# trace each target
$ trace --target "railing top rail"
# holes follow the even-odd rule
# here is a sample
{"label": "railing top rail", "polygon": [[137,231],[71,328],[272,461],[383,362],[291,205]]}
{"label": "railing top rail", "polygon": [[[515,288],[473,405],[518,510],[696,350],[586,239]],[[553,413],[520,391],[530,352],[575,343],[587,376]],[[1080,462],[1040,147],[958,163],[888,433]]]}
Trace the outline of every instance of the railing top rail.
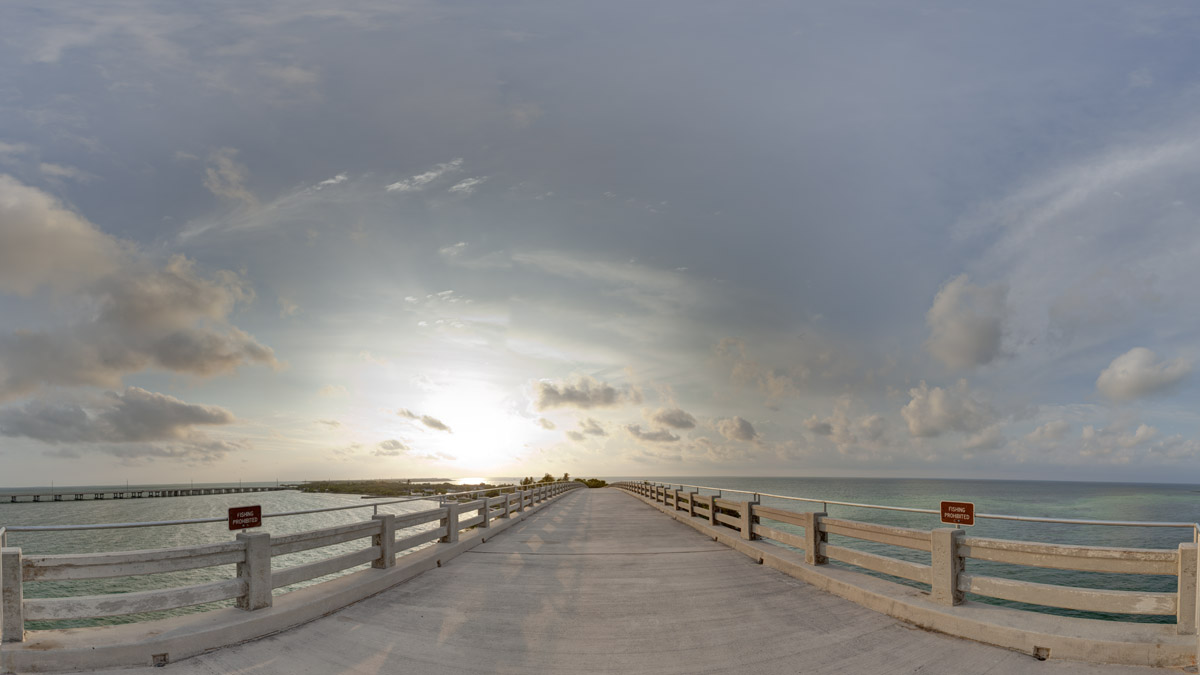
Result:
{"label": "railing top rail", "polygon": [[[1190,528],[1195,532],[1200,532],[1200,523],[1189,522],[1141,521],[1074,519],[977,513],[974,518],[1001,520],[1082,525],[1155,527]],[[893,511],[941,515],[938,510],[848,502],[822,499],[806,498],[744,490],[676,483],[665,483],[648,481],[652,484],[666,486],[670,485],[716,491],[751,495],[811,503],[829,504],[852,507]]]}
{"label": "railing top rail", "polygon": [[[263,514],[262,518],[304,515],[327,512],[376,507],[386,505],[404,503],[491,492],[523,491],[527,488],[572,483],[573,481],[557,481],[553,483],[540,483],[529,486],[502,486],[461,492],[422,496],[391,500],[372,500],[368,503],[343,506]],[[5,526],[8,532],[80,531],[85,530],[120,529],[227,522],[227,517],[208,518],[161,521],[85,524],[78,525],[12,526]]]}

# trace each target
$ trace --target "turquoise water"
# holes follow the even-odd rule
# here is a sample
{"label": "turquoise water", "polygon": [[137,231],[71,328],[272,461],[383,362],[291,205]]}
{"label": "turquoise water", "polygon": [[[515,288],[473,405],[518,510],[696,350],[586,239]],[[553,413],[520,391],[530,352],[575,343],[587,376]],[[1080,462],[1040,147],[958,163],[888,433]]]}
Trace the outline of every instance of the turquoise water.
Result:
{"label": "turquoise water", "polygon": [[[1200,486],[1188,485],[1019,481],[903,479],[716,477],[651,476],[642,478],[661,482],[694,484],[799,497],[937,510],[941,500],[974,502],[978,513],[1078,519],[1173,522],[1200,522]],[[1034,523],[977,519],[977,525],[968,529],[968,536],[1082,545],[1175,550],[1180,543],[1194,540],[1191,528],[1116,527]],[[1174,576],[1111,574],[1037,568],[967,560],[968,573],[1050,584],[1132,591],[1176,592],[1176,581]],[[824,509],[832,517],[923,529],[942,527],[937,516],[830,505]],[[1153,623],[1174,623],[1174,617],[1113,615],[1035,606],[971,595],[972,600],[1060,615]],[[830,543],[929,565],[929,553],[841,537],[833,535]],[[762,497],[762,504],[797,511],[822,510],[822,505]],[[910,586],[928,588],[918,583],[871,573]],[[772,522],[778,529],[798,529]],[[741,496],[729,494],[730,500],[740,500]]]}

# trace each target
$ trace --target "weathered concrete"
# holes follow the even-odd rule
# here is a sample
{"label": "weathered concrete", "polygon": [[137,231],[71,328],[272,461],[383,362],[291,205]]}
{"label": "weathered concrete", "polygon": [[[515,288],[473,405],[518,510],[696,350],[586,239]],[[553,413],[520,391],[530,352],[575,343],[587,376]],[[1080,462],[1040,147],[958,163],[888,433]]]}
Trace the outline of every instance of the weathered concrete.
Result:
{"label": "weathered concrete", "polygon": [[372,598],[285,633],[158,668],[123,671],[137,675],[229,673],[247,675],[325,675],[329,673],[688,673],[940,673],[1149,675],[1154,669],[1037,660],[1024,654],[926,632],[817,589],[738,553],[616,490],[578,490],[452,560]]}

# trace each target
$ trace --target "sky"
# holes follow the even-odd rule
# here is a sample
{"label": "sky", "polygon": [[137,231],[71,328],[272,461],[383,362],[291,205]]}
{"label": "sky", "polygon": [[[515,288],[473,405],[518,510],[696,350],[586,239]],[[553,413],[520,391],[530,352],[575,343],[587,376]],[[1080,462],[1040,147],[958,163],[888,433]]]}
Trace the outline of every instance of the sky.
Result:
{"label": "sky", "polygon": [[608,476],[877,476],[1200,483],[1200,291],[1200,8],[1190,2],[873,2],[541,1],[33,2],[6,1],[0,22],[0,485],[541,475]]}

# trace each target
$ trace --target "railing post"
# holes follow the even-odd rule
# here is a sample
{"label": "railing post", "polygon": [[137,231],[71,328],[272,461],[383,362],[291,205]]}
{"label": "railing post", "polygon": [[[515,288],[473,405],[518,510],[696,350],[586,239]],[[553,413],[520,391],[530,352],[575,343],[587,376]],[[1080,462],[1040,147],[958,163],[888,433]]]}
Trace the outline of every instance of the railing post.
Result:
{"label": "railing post", "polygon": [[0,642],[10,643],[23,641],[24,633],[21,549],[17,547],[1,547],[0,552]]}
{"label": "railing post", "polygon": [[525,508],[526,491],[522,490],[517,492],[517,512],[523,512]]}
{"label": "railing post", "polygon": [[827,557],[821,553],[821,545],[827,541],[827,534],[821,530],[820,525],[822,519],[828,515],[824,512],[806,512],[800,514],[804,520],[805,538],[805,562],[811,565],[822,565],[828,562]]}
{"label": "railing post", "polygon": [[490,507],[490,498],[485,495],[481,498],[483,503],[479,511],[479,512],[482,517],[479,527],[484,528],[490,527],[491,516]]}
{"label": "railing post", "polygon": [[709,500],[709,519],[710,525],[714,526],[718,525],[717,515],[718,511],[718,508],[716,504],[717,497],[714,495],[710,495]]}
{"label": "railing post", "polygon": [[689,492],[688,495],[688,507],[689,517],[696,517],[696,501],[699,494],[698,492]]}
{"label": "railing post", "polygon": [[445,528],[446,532],[439,541],[442,543],[453,543],[459,541],[459,503],[452,502],[445,505],[446,515],[441,521],[441,525]]}
{"label": "railing post", "polygon": [[681,489],[674,489],[673,492],[674,506],[674,510],[677,511],[682,510],[680,507],[680,499]]}
{"label": "railing post", "polygon": [[235,605],[243,610],[252,611],[272,606],[272,584],[270,535],[264,532],[250,533],[242,532],[235,537],[245,545],[245,561],[237,564],[237,576],[245,580],[247,588],[245,594],[238,597]]}
{"label": "railing post", "polygon": [[1177,634],[1184,635],[1195,635],[1197,630],[1197,543],[1180,543],[1178,548],[1177,615]]}
{"label": "railing post", "polygon": [[372,536],[372,546],[379,546],[381,550],[380,557],[372,562],[372,567],[378,569],[385,569],[394,567],[396,558],[395,541],[395,514],[380,514],[372,516],[372,520],[380,521],[381,532]]}
{"label": "railing post", "polygon": [[935,603],[951,606],[960,604],[965,594],[958,589],[958,578],[964,567],[964,560],[958,553],[958,546],[965,533],[962,529],[948,528],[938,528],[931,531],[931,595]]}
{"label": "railing post", "polygon": [[741,520],[740,526],[742,538],[746,540],[752,540],[756,538],[753,532],[753,526],[755,519],[753,512],[756,502],[747,501],[742,503],[740,510]]}

